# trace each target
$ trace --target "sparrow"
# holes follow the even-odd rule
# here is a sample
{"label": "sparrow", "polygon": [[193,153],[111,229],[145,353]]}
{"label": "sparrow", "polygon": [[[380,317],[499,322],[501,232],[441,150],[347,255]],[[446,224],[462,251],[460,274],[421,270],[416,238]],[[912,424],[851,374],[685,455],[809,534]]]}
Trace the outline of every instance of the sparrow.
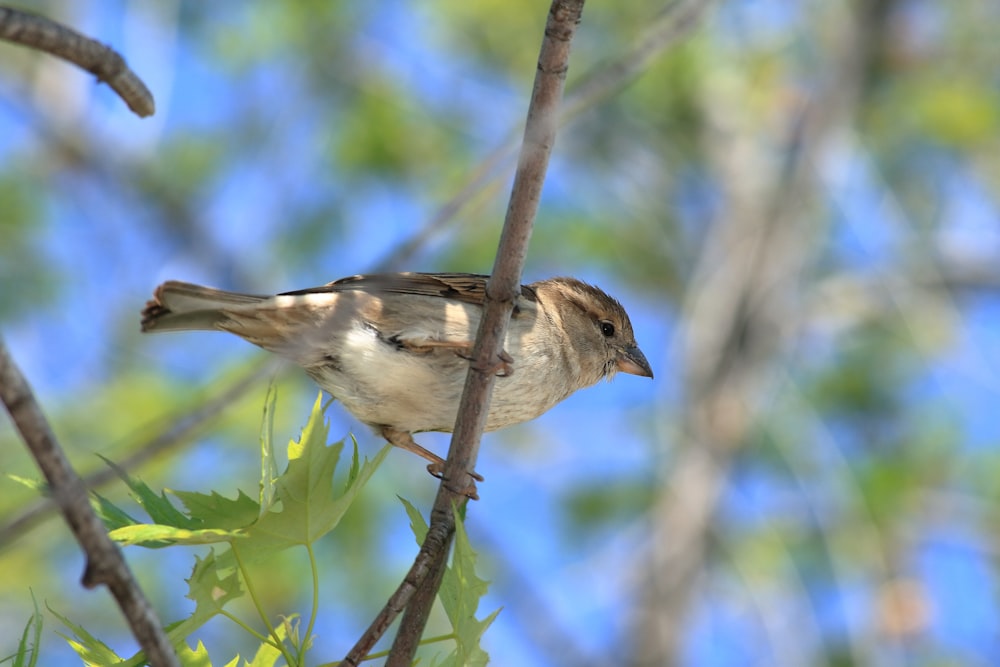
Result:
{"label": "sparrow", "polygon": [[[206,330],[230,332],[303,368],[319,387],[341,402],[348,411],[390,443],[429,460],[428,471],[440,478],[445,460],[414,442],[414,432],[452,432],[485,299],[487,276],[461,273],[389,273],[351,276],[320,286],[271,296],[236,293],[179,281],[161,283],[142,312],[142,332]],[[571,277],[556,277],[521,286],[506,336],[485,428],[491,431],[534,419],[576,391],[621,372],[652,378],[651,366],[637,345],[630,319],[620,303],[600,289]]]}

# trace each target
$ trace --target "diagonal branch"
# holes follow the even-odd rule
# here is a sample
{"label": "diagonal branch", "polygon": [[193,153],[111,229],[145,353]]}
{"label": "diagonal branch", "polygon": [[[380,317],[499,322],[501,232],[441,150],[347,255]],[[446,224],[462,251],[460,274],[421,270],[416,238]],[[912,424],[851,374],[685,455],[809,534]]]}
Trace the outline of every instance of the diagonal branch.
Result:
{"label": "diagonal branch", "polygon": [[[552,147],[555,141],[560,105],[565,84],[571,41],[582,14],[584,0],[555,0],[551,6],[543,40],[515,179],[493,270],[487,286],[483,313],[445,469],[445,480],[463,480],[462,487],[472,483],[469,473],[474,468],[496,376],[494,370],[501,353],[514,303],[520,292],[520,281]],[[431,515],[430,531],[438,531],[433,544],[442,539],[445,547],[433,561],[430,573],[420,585],[406,610],[387,662],[387,667],[402,667],[411,664],[442,578],[449,545],[454,532],[454,506],[466,500],[447,482],[442,482]]]}
{"label": "diagonal branch", "polygon": [[155,111],[155,103],[152,95],[140,78],[130,69],[122,56],[108,46],[81,34],[65,26],[45,17],[9,8],[0,7],[0,39],[24,45],[62,58],[95,75],[99,82],[105,82],[116,92],[134,113],[141,117],[151,116]]}
{"label": "diagonal branch", "polygon": [[565,122],[625,88],[646,71],[652,62],[669,48],[691,33],[698,26],[713,0],[672,0],[657,13],[630,44],[628,50],[586,73],[566,96],[566,102],[561,113],[561,121]]}
{"label": "diagonal branch", "polygon": [[[261,380],[276,372],[280,364],[273,361],[263,363],[255,362],[249,371],[227,385],[213,397],[197,403],[195,408],[175,413],[164,419],[164,423],[171,424],[139,444],[128,447],[129,454],[116,462],[116,467],[121,470],[131,471],[159,456],[188,443],[197,429],[214,418],[255,387],[259,387]],[[58,508],[52,498],[42,497],[0,525],[0,549],[7,547],[45,520]],[[120,479],[117,471],[105,465],[100,469],[83,477],[84,486],[90,491]]]}
{"label": "diagonal branch", "polygon": [[[655,16],[623,53],[577,77],[574,86],[567,93],[559,113],[558,124],[563,126],[579,115],[627,87],[646,69],[653,60],[693,31],[713,0],[670,0]],[[382,270],[389,270],[406,264],[431,239],[443,233],[458,220],[457,214],[481,193],[508,174],[508,166],[516,154],[518,133],[512,128],[504,138],[470,173],[461,189],[415,232],[396,246],[375,265]]]}
{"label": "diagonal branch", "polygon": [[82,584],[89,589],[103,584],[111,591],[151,665],[162,666],[180,665],[171,645],[154,611],[129,570],[120,550],[109,538],[103,524],[92,509],[84,483],[71,467],[56,439],[27,382],[14,362],[4,343],[0,339],[0,397],[25,443],[48,481],[51,494],[85,553],[87,561]]}
{"label": "diagonal branch", "polygon": [[514,303],[520,291],[520,281],[551,150],[555,140],[559,107],[563,94],[571,41],[581,17],[584,0],[554,0],[550,10],[543,40],[515,179],[492,274],[487,285],[484,307],[442,481],[431,513],[429,530],[410,572],[370,627],[341,663],[356,667],[366,656],[399,611],[406,609],[386,665],[390,667],[410,666],[440,584],[455,526],[454,509],[467,501],[461,490],[473,484],[469,473],[474,469],[495,378],[494,369],[501,353]]}

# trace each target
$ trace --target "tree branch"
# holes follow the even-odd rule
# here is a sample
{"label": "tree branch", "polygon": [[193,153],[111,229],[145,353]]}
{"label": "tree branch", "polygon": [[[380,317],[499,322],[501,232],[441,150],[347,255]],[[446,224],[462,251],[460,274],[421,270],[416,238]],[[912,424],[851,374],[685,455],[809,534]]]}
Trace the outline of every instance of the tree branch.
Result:
{"label": "tree branch", "polygon": [[627,50],[578,79],[572,90],[568,93],[561,114],[561,121],[565,122],[623,89],[647,70],[651,63],[671,46],[690,34],[698,25],[713,0],[674,0],[666,5],[656,16],[652,18],[641,33],[637,34]]}
{"label": "tree branch", "polygon": [[469,474],[474,468],[495,380],[495,367],[500,355],[515,300],[519,294],[521,277],[545,175],[556,133],[559,106],[564,88],[571,42],[582,13],[584,0],[554,0],[550,10],[543,40],[515,179],[492,274],[487,284],[484,307],[442,481],[431,514],[428,533],[408,575],[366,632],[341,664],[357,667],[401,609],[405,608],[403,620],[386,663],[387,667],[410,666],[440,584],[455,527],[454,508],[468,501],[461,491],[473,483]]}
{"label": "tree branch", "polygon": [[107,83],[122,99],[134,113],[141,117],[151,116],[155,111],[155,103],[152,95],[140,78],[129,68],[122,56],[109,47],[45,17],[9,8],[0,7],[0,39],[24,45],[62,58],[95,75],[99,82]]}
{"label": "tree branch", "polygon": [[[487,286],[483,313],[445,469],[445,480],[464,480],[459,488],[473,483],[469,473],[474,469],[481,437],[485,425],[496,375],[494,370],[501,353],[514,303],[520,292],[521,276],[551,152],[555,139],[572,38],[582,15],[584,0],[555,0],[551,6],[540,53],[517,171],[493,270]],[[420,585],[405,612],[386,665],[390,667],[404,667],[411,664],[431,610],[443,573],[449,545],[454,532],[453,507],[464,500],[447,481],[442,481],[431,516],[430,530],[437,528],[446,546],[433,560],[430,574]]]}
{"label": "tree branch", "polygon": [[709,153],[717,169],[727,203],[710,230],[688,291],[682,374],[686,397],[678,432],[685,434],[671,463],[672,471],[651,511],[649,544],[630,643],[632,655],[622,665],[679,665],[685,625],[708,550],[711,527],[732,463],[759,417],[759,397],[767,394],[775,360],[800,330],[803,316],[795,307],[802,274],[815,251],[816,221],[803,212],[815,189],[814,169],[830,137],[853,118],[871,62],[870,45],[879,44],[884,22],[875,20],[872,3],[847,3],[840,10],[839,36],[831,53],[832,67],[808,104],[789,118],[781,139],[767,137],[775,145],[785,144],[784,161],[771,169],[763,139],[765,131],[735,106],[735,86],[706,86],[705,111]]}
{"label": "tree branch", "polygon": [[[129,454],[116,462],[118,470],[132,471],[154,458],[188,442],[195,431],[234,403],[252,388],[259,387],[260,381],[279,369],[280,363],[262,358],[250,370],[213,397],[199,402],[193,409],[176,413],[163,420],[168,426],[154,436],[137,445],[128,447]],[[43,497],[23,509],[14,517],[0,525],[0,549],[10,545],[45,519],[58,508],[52,498]],[[86,489],[93,490],[120,479],[118,471],[105,466],[82,478]]]}
{"label": "tree branch", "polygon": [[[592,69],[576,79],[573,89],[567,92],[557,120],[560,128],[577,116],[625,88],[644,71],[653,60],[690,33],[694,29],[713,0],[672,0],[651,19],[644,30],[630,44],[628,49],[610,61]],[[512,129],[498,145],[470,172],[465,183],[453,197],[442,205],[430,219],[410,236],[397,245],[376,264],[379,270],[391,270],[404,265],[432,238],[444,232],[451,225],[457,222],[457,214],[482,192],[508,174],[507,166],[516,154],[517,132]]]}
{"label": "tree branch", "polygon": [[11,357],[4,342],[0,339],[0,396],[22,438],[48,481],[52,496],[86,555],[87,562],[82,582],[85,587],[92,588],[103,584],[111,591],[151,665],[174,666],[179,664],[173,649],[154,611],[129,570],[119,549],[108,536],[103,524],[92,509],[86,488],[65,457],[27,382]]}

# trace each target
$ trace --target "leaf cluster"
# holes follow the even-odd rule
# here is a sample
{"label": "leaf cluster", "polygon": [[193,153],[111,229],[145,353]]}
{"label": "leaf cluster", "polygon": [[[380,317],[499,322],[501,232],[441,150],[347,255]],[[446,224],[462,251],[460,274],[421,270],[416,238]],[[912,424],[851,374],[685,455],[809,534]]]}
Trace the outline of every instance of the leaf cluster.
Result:
{"label": "leaf cluster", "polygon": [[[335,529],[390,450],[388,444],[371,460],[360,460],[356,443],[345,475],[337,476],[345,441],[327,444],[329,431],[320,394],[298,439],[288,442],[286,469],[278,474],[273,448],[273,422],[275,399],[273,391],[267,400],[260,442],[261,476],[256,500],[241,490],[233,499],[214,491],[208,493],[166,489],[158,492],[119,468],[117,472],[149,520],[141,520],[96,492],[93,502],[118,544],[157,549],[180,546],[212,545],[206,554],[196,555],[185,595],[196,604],[192,613],[165,628],[183,665],[213,665],[202,641],[189,645],[197,631],[216,616],[223,616],[260,641],[253,659],[242,661],[238,654],[225,665],[263,667],[277,664],[304,665],[306,652],[312,646],[319,613],[319,585],[315,543]],[[488,584],[474,575],[475,556],[460,522],[453,564],[447,571],[440,597],[454,632],[432,641],[452,639],[457,647],[437,665],[487,664],[488,656],[479,646],[480,637],[499,611],[479,621],[474,615]],[[255,590],[267,572],[260,566],[293,546],[306,549],[312,581],[312,607],[306,620],[296,613],[275,613],[264,608]],[[71,633],[66,639],[86,665],[144,665],[142,652],[123,659],[109,645],[66,616],[49,610]],[[33,665],[43,616],[35,609],[14,659],[16,665]],[[242,619],[229,609],[230,602],[249,594],[259,618],[255,620]],[[428,528],[413,505],[402,500],[419,540]],[[37,636],[32,647],[29,637]]]}

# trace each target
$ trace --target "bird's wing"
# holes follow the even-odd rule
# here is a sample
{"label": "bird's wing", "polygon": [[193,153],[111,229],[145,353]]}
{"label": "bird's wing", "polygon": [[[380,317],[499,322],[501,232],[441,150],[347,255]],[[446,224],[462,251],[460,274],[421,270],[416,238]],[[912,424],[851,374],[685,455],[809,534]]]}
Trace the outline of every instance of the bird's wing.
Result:
{"label": "bird's wing", "polygon": [[[352,291],[357,290],[376,294],[380,292],[386,293],[409,294],[443,298],[473,305],[481,306],[485,299],[486,275],[463,273],[394,273],[384,274],[356,275],[338,280],[319,287],[284,293],[291,296],[308,294]],[[529,287],[521,286],[521,297],[532,301],[536,300],[534,290]]]}
{"label": "bird's wing", "polygon": [[[350,276],[319,287],[291,292],[278,296],[298,296],[314,294],[342,294],[358,292],[377,298],[361,307],[359,314],[380,339],[399,348],[423,354],[434,349],[449,348],[465,353],[470,352],[478,323],[480,309],[484,302],[488,276],[464,273],[394,273]],[[538,300],[535,291],[531,286],[522,286],[514,317],[518,317],[526,303]],[[406,296],[427,297],[407,300]]]}

